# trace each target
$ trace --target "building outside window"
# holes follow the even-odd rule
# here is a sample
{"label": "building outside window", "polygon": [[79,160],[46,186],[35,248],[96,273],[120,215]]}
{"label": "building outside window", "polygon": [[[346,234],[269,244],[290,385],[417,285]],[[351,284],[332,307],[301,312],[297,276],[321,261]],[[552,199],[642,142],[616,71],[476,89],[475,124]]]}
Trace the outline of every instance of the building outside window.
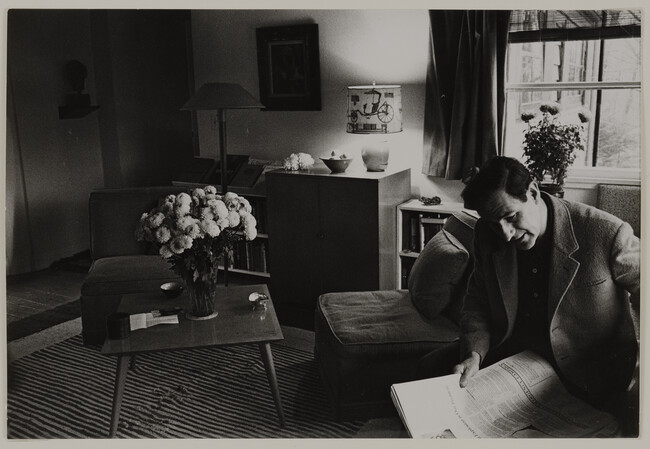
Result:
{"label": "building outside window", "polygon": [[641,128],[641,70],[640,11],[620,10],[602,11],[513,11],[509,38],[506,89],[507,94],[505,140],[505,155],[523,159],[522,148],[523,134],[527,125],[521,119],[522,112],[537,111],[542,102],[556,102],[560,104],[565,121],[578,121],[577,110],[588,109],[592,119],[588,122],[586,152],[578,155],[569,177],[579,177],[640,180]]}

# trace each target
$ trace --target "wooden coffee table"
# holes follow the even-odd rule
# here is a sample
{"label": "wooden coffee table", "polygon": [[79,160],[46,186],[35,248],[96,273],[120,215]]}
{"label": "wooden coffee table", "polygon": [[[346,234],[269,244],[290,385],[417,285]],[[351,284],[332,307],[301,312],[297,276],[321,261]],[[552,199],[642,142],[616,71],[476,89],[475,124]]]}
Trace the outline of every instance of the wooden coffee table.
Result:
{"label": "wooden coffee table", "polygon": [[[272,355],[270,342],[282,340],[283,336],[266,284],[241,286],[217,287],[215,308],[218,312],[218,316],[208,320],[188,320],[182,312],[179,316],[179,324],[162,324],[134,331],[126,338],[118,340],[106,339],[102,349],[103,354],[117,356],[117,365],[110,431],[109,438],[116,435],[124,390],[130,361],[136,354],[206,347],[248,344],[258,344],[278,415],[280,427],[284,427],[284,417]],[[168,299],[160,292],[123,295],[118,311],[132,314],[176,307],[182,307],[187,310],[189,298],[186,292],[174,299]],[[267,295],[266,308],[262,307],[253,308],[247,297],[254,292],[260,292]]]}

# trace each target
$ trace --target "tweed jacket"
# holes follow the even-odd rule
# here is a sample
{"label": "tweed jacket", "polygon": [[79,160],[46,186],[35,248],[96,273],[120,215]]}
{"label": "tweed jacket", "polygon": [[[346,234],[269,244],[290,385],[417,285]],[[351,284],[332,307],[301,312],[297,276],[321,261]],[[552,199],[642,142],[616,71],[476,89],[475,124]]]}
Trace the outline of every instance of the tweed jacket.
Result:
{"label": "tweed jacket", "polygon": [[[640,243],[629,225],[616,217],[593,207],[556,198],[543,193],[549,201],[554,216],[551,232],[552,242],[548,294],[548,329],[553,354],[563,377],[596,402],[612,392],[624,389],[631,380],[637,358],[638,346],[630,309],[630,294],[638,298],[640,283]],[[517,314],[518,294],[517,251],[514,245],[506,242],[493,232],[484,220],[478,220],[475,231],[475,264],[464,300],[461,321],[461,353],[464,357],[475,350],[483,361],[490,347],[496,347],[511,335]]]}

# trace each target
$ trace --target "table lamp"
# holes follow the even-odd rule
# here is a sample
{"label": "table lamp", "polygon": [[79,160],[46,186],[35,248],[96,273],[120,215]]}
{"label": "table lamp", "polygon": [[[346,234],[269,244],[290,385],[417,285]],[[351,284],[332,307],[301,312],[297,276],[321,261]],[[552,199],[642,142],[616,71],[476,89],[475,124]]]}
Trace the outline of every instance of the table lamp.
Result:
{"label": "table lamp", "polygon": [[363,144],[361,153],[364,164],[368,171],[374,172],[379,171],[384,171],[387,167],[389,155],[389,146],[384,134],[402,132],[402,116],[401,85],[374,85],[348,86],[347,132],[354,134],[370,134]]}
{"label": "table lamp", "polygon": [[[181,108],[181,110],[190,110],[194,111],[205,110],[213,110],[217,111],[217,117],[219,125],[219,138],[221,169],[221,194],[225,194],[228,190],[227,151],[226,126],[226,109],[257,109],[264,108],[264,105],[259,102],[247,91],[241,85],[234,83],[219,83],[213,82],[204,84]],[[224,259],[224,284],[227,285],[228,281],[228,261]]]}

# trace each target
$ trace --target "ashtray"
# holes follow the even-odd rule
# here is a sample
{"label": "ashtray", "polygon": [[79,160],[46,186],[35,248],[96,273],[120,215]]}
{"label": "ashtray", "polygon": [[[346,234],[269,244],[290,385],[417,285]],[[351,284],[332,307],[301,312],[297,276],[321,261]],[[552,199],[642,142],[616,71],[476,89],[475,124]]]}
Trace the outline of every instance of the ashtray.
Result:
{"label": "ashtray", "polygon": [[259,306],[262,306],[266,308],[266,303],[265,301],[269,298],[266,294],[258,292],[253,292],[248,297],[249,301],[252,305],[253,309],[255,309]]}
{"label": "ashtray", "polygon": [[169,282],[161,285],[160,288],[163,293],[164,293],[166,297],[170,298],[174,298],[178,296],[182,293],[184,287],[182,283],[178,282]]}

